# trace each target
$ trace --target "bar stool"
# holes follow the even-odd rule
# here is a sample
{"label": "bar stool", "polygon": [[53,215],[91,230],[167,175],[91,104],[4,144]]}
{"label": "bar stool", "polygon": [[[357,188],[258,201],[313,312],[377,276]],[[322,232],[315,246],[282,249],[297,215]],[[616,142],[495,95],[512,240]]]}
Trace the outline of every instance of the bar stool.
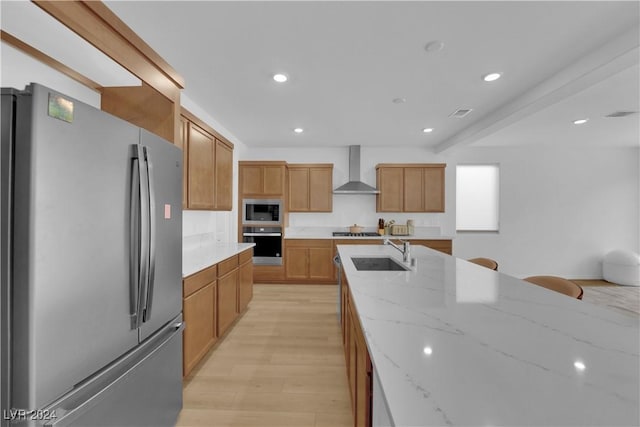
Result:
{"label": "bar stool", "polygon": [[488,268],[492,270],[497,271],[498,269],[498,263],[492,259],[480,257],[476,258],[468,259],[469,262]]}
{"label": "bar stool", "polygon": [[583,295],[583,289],[576,283],[560,277],[552,276],[533,276],[523,279],[526,281],[569,296],[578,299],[582,299]]}

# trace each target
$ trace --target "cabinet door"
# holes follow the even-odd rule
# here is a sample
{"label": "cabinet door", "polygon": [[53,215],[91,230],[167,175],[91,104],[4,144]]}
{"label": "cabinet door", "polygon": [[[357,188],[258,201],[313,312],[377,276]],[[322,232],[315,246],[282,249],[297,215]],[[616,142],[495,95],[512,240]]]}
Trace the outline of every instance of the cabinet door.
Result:
{"label": "cabinet door", "polygon": [[188,209],[188,138],[189,122],[184,116],[180,116],[180,146],[183,151],[183,174],[182,197],[182,203],[183,209]]}
{"label": "cabinet door", "polygon": [[423,187],[424,182],[423,177],[423,168],[404,168],[404,195],[403,193],[404,202],[403,210],[406,212],[422,212],[424,208],[423,198],[424,194]]}
{"label": "cabinet door", "polygon": [[240,169],[242,186],[241,190],[242,194],[261,194],[263,191],[263,168],[258,165],[243,165]]}
{"label": "cabinet door", "polygon": [[333,172],[333,168],[310,168],[309,171],[308,190],[309,198],[309,211],[316,212],[332,212],[333,188],[332,180]]}
{"label": "cabinet door", "polygon": [[444,190],[445,186],[445,180],[444,167],[429,167],[423,169],[424,175],[424,212],[444,212],[445,210]]}
{"label": "cabinet door", "polygon": [[[356,359],[356,376],[355,380],[356,396],[355,410],[354,415],[356,427],[371,427],[371,390],[372,386],[371,371],[371,363],[369,357],[368,352],[364,338],[358,324],[356,327],[355,347]],[[359,321],[356,318],[354,322]]]}
{"label": "cabinet door", "polygon": [[357,363],[356,340],[356,336],[355,321],[357,321],[351,307],[351,302],[349,298],[348,309],[349,323],[348,368],[348,374],[350,389],[352,409],[355,419],[357,400],[356,402],[357,378]]}
{"label": "cabinet door", "polygon": [[192,123],[189,123],[188,148],[188,204],[190,208],[197,209],[214,209],[214,159],[215,141],[213,137]]}
{"label": "cabinet door", "polygon": [[289,195],[288,193],[289,209],[290,212],[304,212],[309,211],[310,202],[309,183],[309,168],[289,168]]}
{"label": "cabinet door", "polygon": [[378,188],[381,192],[377,196],[377,212],[402,212],[403,206],[403,182],[404,178],[403,173],[403,168],[378,168]]}
{"label": "cabinet door", "polygon": [[232,210],[233,174],[233,149],[221,141],[216,140],[215,149],[215,210]]}
{"label": "cabinet door", "polygon": [[249,261],[239,266],[239,278],[238,301],[238,312],[244,311],[247,307],[252,298],[253,294],[253,265],[252,261]]}
{"label": "cabinet door", "polygon": [[217,297],[218,308],[217,312],[218,318],[217,331],[219,336],[223,335],[236,318],[238,277],[238,269],[236,268],[222,277],[218,278],[218,299]]}
{"label": "cabinet door", "polygon": [[313,280],[328,281],[334,280],[333,249],[331,241],[327,241],[327,247],[311,247],[308,249],[309,279]]}
{"label": "cabinet door", "polygon": [[284,178],[285,170],[284,166],[263,166],[263,186],[262,193],[265,195],[284,195]]}
{"label": "cabinet door", "polygon": [[215,341],[216,336],[215,331],[216,282],[213,282],[184,299],[183,304],[183,314],[185,325],[186,325],[183,336],[183,372],[185,376],[190,372],[206,353]]}
{"label": "cabinet door", "polygon": [[295,246],[295,242],[287,242],[285,248],[285,273],[286,279],[295,279],[304,280],[308,278],[308,248],[304,247]]}

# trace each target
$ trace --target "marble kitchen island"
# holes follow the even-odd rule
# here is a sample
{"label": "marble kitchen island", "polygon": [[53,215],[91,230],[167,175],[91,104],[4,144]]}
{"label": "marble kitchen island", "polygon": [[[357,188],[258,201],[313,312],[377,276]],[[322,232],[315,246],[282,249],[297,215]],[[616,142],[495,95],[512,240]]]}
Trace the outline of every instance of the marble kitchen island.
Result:
{"label": "marble kitchen island", "polygon": [[551,426],[621,425],[636,426],[640,424],[640,327],[638,319],[572,298],[424,247],[412,246],[411,254],[417,264],[408,271],[357,271],[350,257],[392,257],[401,262],[403,256],[391,246],[363,245],[339,245],[338,250],[350,291],[350,303],[357,313],[373,368],[373,425],[420,426],[518,426],[522,425]]}

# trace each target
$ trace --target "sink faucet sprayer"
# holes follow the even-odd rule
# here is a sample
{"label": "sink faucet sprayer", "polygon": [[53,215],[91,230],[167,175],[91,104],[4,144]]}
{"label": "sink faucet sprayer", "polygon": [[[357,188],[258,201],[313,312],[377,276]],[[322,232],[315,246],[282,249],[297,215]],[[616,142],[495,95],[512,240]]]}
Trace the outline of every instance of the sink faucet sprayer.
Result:
{"label": "sink faucet sprayer", "polygon": [[388,239],[384,239],[384,244],[386,244],[390,245],[399,251],[403,254],[403,262],[409,262],[410,258],[410,242],[408,241],[399,240],[402,242],[402,248],[399,246],[395,244]]}

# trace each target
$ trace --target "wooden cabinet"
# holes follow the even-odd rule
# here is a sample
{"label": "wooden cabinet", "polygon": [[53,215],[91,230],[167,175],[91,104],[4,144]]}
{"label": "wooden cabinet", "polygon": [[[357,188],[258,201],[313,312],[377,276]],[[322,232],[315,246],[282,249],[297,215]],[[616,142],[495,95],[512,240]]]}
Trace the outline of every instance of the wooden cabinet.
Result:
{"label": "wooden cabinet", "polygon": [[333,262],[333,241],[329,239],[287,239],[285,242],[285,277],[287,281],[291,281],[310,282],[314,283],[321,282],[335,282],[335,272]]}
{"label": "wooden cabinet", "polygon": [[333,188],[333,164],[289,164],[288,169],[288,208],[289,212],[332,212]]}
{"label": "wooden cabinet", "polygon": [[239,162],[240,190],[242,197],[250,196],[257,197],[284,197],[285,189],[286,162],[276,161],[243,161]]}
{"label": "wooden cabinet", "polygon": [[212,210],[215,208],[214,191],[214,166],[215,138],[210,135],[205,131],[192,123],[189,123],[188,130],[187,146],[188,160],[188,180],[187,184],[188,192],[188,207],[192,209]]}
{"label": "wooden cabinet", "polygon": [[211,128],[186,110],[182,108],[181,123],[181,134],[184,153],[183,190],[183,208],[201,210],[232,210],[233,178],[233,144],[225,140]]}
{"label": "wooden cabinet", "polygon": [[354,427],[370,427],[372,423],[371,413],[372,409],[372,365],[358,316],[352,301],[348,288],[348,284],[343,275],[343,291],[345,295],[344,314],[341,318],[342,322],[343,340],[350,391],[352,407],[354,418]]}
{"label": "wooden cabinet", "polygon": [[428,247],[450,255],[452,255],[452,240],[431,240],[409,239],[409,242],[413,245],[420,245]]}
{"label": "wooden cabinet", "polygon": [[253,284],[252,261],[253,249],[248,249],[219,263],[194,274],[184,279],[183,284],[183,316],[186,327],[183,336],[183,376],[188,375],[191,371],[219,339],[225,334],[241,312],[246,309],[253,295]]}
{"label": "wooden cabinet", "polygon": [[380,164],[376,166],[377,184],[380,191],[376,198],[376,211],[381,212],[444,212],[445,208],[445,164]]}
{"label": "wooden cabinet", "polygon": [[215,175],[215,187],[214,191],[215,197],[215,204],[214,206],[216,210],[224,210],[228,211],[232,210],[233,178],[233,147],[223,141],[216,139],[215,150],[215,163],[214,167]]}
{"label": "wooden cabinet", "polygon": [[253,296],[253,262],[252,264],[253,249],[250,249],[243,252],[239,255],[239,264],[240,262],[239,271],[238,296],[238,306],[237,310],[239,314],[246,309]]}
{"label": "wooden cabinet", "polygon": [[218,264],[218,293],[217,298],[219,307],[217,313],[217,330],[218,336],[222,336],[233,322],[236,318],[238,314],[237,307],[238,280],[239,276],[238,269],[238,256],[236,255]]}
{"label": "wooden cabinet", "polygon": [[376,172],[377,178],[377,187],[380,192],[376,197],[376,212],[403,212],[403,175],[403,168],[377,168]]}
{"label": "wooden cabinet", "polygon": [[216,286],[217,267],[214,265],[185,279],[183,286],[183,318],[186,325],[183,336],[183,373],[185,377],[196,365],[213,345],[217,339],[216,328]]}

